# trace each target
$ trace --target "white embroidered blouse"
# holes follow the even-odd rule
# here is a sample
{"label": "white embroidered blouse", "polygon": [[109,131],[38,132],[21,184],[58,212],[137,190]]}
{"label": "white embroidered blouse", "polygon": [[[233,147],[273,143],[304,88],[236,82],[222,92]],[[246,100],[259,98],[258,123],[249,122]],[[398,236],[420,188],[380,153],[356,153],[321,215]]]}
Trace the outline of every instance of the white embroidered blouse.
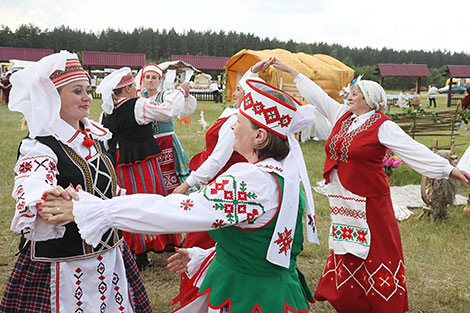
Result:
{"label": "white embroidered blouse", "polygon": [[[378,135],[379,142],[393,152],[408,165],[413,169],[422,175],[432,178],[448,178],[450,173],[454,167],[445,159],[434,153],[422,144],[414,140],[401,129],[397,124],[389,120],[383,123],[379,128]],[[299,73],[294,80],[299,91],[306,100],[313,105],[334,125],[339,118],[345,114],[349,110],[348,106],[337,102],[326,94],[320,87],[304,75]],[[347,131],[350,132],[362,125],[375,111],[373,110],[357,117]]]}
{"label": "white embroidered blouse", "polygon": [[[46,223],[37,213],[36,203],[41,202],[41,197],[44,192],[57,185],[57,175],[60,174],[57,170],[57,155],[47,146],[34,139],[25,138],[22,142],[18,160],[14,168],[15,174],[15,180],[12,195],[16,201],[15,212],[11,225],[11,230],[18,233],[23,233],[26,239],[37,241],[43,241],[62,237],[65,231],[65,227]],[[56,126],[54,137],[64,144],[70,147],[79,155],[83,158],[87,157],[91,153],[92,157],[98,153],[93,145],[89,151],[83,144],[84,134],[77,131],[68,124],[64,122]],[[111,137],[111,133],[100,125],[86,118],[81,121],[85,129],[89,129],[92,137],[103,142]],[[118,187],[118,194],[125,194],[125,190]]]}

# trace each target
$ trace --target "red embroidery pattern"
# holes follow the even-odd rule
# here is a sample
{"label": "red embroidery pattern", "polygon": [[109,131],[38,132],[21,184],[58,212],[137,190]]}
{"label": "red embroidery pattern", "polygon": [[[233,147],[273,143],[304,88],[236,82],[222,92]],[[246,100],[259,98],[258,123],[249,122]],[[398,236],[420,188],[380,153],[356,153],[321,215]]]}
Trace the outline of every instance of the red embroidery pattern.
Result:
{"label": "red embroidery pattern", "polygon": [[266,169],[278,171],[278,172],[283,173],[283,169],[272,165],[270,164],[256,164],[257,167],[264,168]]}
{"label": "red embroidery pattern", "polygon": [[48,156],[40,156],[32,158],[25,158],[20,161],[20,163],[17,163],[15,170],[16,175],[15,179],[29,177],[33,173],[42,170],[46,171],[47,176],[45,181],[50,185],[57,174],[57,169],[54,160]]}
{"label": "red embroidery pattern", "polygon": [[115,293],[115,297],[114,298],[119,307],[118,309],[122,312],[126,309],[124,308],[126,307],[122,306],[123,300],[124,300],[122,295],[119,291],[120,287],[118,285],[119,280],[120,280],[118,275],[117,274],[113,272],[113,278],[112,282],[114,286]]}
{"label": "red embroidery pattern", "polygon": [[329,150],[331,155],[330,157],[333,161],[338,159],[338,145],[339,147],[339,161],[343,162],[347,162],[349,154],[349,148],[352,142],[356,135],[368,129],[376,122],[382,117],[379,113],[375,113],[365,121],[362,125],[351,132],[347,134],[347,131],[352,123],[352,114],[347,119],[343,121],[340,131],[334,136],[330,142]]}
{"label": "red embroidery pattern", "polygon": [[265,212],[264,206],[260,203],[255,201],[257,197],[256,193],[248,191],[246,182],[242,181],[239,184],[232,175],[222,175],[203,189],[203,194],[206,199],[214,203],[213,208],[224,212],[226,217],[226,223],[231,224],[237,224],[246,221],[250,224],[253,224],[257,217]]}
{"label": "red embroidery pattern", "polygon": [[322,277],[329,275],[333,275],[337,290],[342,287],[353,288],[356,286],[360,286],[366,295],[381,296],[386,302],[394,295],[402,297],[406,294],[405,271],[405,267],[402,260],[395,262],[389,261],[388,264],[380,263],[377,267],[373,268],[373,261],[369,259],[365,261],[352,261],[344,262],[345,259],[341,256],[335,255],[331,253],[327,261],[326,267]]}
{"label": "red embroidery pattern", "polygon": [[194,205],[192,200],[188,198],[189,199],[184,200],[180,202],[180,208],[181,208],[186,211],[192,210],[191,209],[193,206]]}
{"label": "red embroidery pattern", "polygon": [[326,196],[333,198],[338,198],[346,200],[352,200],[358,202],[364,202],[365,204],[366,200],[364,199],[359,199],[351,197],[346,197],[339,195],[333,195],[329,194]]}
{"label": "red embroidery pattern", "polygon": [[214,223],[213,221],[212,228],[213,228],[217,229],[225,226],[226,225],[224,221],[219,219],[217,219]]}
{"label": "red embroidery pattern", "polygon": [[97,278],[101,281],[98,285],[98,291],[101,295],[100,299],[102,302],[100,306],[100,311],[105,313],[106,309],[106,301],[105,303],[106,298],[105,294],[107,290],[107,285],[104,280],[105,280],[105,276],[103,275],[106,269],[104,263],[102,263],[103,258],[100,254],[97,258],[99,262],[97,266],[97,272],[101,275]]}
{"label": "red embroidery pattern", "polygon": [[283,232],[279,233],[278,234],[278,238],[275,242],[280,248],[278,252],[280,254],[284,253],[284,255],[287,255],[287,251],[291,249],[291,245],[293,241],[292,236],[292,229],[288,230],[286,227]]}
{"label": "red embroidery pattern", "polygon": [[357,219],[362,219],[367,220],[366,213],[366,212],[359,210],[342,207],[330,206],[330,214],[333,215],[338,215],[345,216]]}
{"label": "red embroidery pattern", "polygon": [[251,92],[248,92],[243,99],[244,105],[244,111],[252,107],[255,114],[259,115],[263,115],[266,123],[262,123],[269,126],[269,124],[278,123],[282,127],[286,127],[291,123],[291,118],[289,115],[285,115],[281,116],[276,106],[273,106],[269,108],[265,109],[263,103],[259,102],[254,103],[254,101],[251,95]]}
{"label": "red embroidery pattern", "polygon": [[75,283],[76,286],[74,296],[75,297],[77,301],[76,303],[77,307],[75,310],[75,312],[83,312],[83,310],[81,307],[83,303],[82,301],[81,303],[81,299],[83,295],[83,291],[80,285],[81,285],[81,278],[83,275],[82,269],[78,267],[75,271],[74,276],[76,280]]}
{"label": "red embroidery pattern", "polygon": [[364,246],[370,246],[370,244],[367,240],[367,236],[369,231],[367,228],[363,228],[350,225],[346,225],[337,223],[332,223],[331,231],[330,235],[334,241],[344,241],[357,244]]}

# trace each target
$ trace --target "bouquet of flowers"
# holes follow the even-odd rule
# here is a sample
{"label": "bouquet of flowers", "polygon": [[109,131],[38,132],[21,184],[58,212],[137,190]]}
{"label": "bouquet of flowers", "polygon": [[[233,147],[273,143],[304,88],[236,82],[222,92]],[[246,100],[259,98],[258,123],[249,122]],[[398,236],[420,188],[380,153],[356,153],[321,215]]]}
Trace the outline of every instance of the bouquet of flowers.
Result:
{"label": "bouquet of flowers", "polygon": [[383,159],[384,165],[384,169],[387,176],[391,176],[392,174],[393,169],[399,167],[402,163],[402,162],[389,148],[388,150],[387,148],[386,153]]}

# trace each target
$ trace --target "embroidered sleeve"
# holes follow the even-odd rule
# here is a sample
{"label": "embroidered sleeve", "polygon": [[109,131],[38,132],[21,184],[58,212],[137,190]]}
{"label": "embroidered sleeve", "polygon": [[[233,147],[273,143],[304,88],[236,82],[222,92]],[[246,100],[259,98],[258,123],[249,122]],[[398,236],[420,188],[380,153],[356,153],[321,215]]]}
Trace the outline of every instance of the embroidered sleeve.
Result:
{"label": "embroidered sleeve", "polygon": [[134,112],[136,120],[139,125],[145,125],[153,121],[170,121],[176,117],[182,117],[190,115],[194,112],[196,105],[196,101],[194,97],[190,96],[188,98],[184,98],[184,92],[179,88],[173,91],[164,92],[162,96],[158,96],[154,101],[144,98],[139,98],[136,103]]}
{"label": "embroidered sleeve", "polygon": [[80,193],[80,201],[74,202],[74,210],[75,220],[79,227],[83,238],[93,245],[98,243],[101,235],[109,226],[132,232],[147,233],[171,233],[205,231],[230,226],[238,226],[244,228],[255,228],[265,226],[276,213],[279,200],[277,184],[270,174],[264,172],[253,165],[240,163],[233,166],[224,174],[200,191],[189,195],[173,194],[167,197],[151,194],[139,194],[115,198],[103,201],[85,193]]}
{"label": "embroidered sleeve", "polygon": [[63,237],[65,229],[61,226],[48,224],[42,218],[37,215],[36,203],[40,201],[43,192],[57,185],[57,157],[49,148],[34,140],[28,139],[24,139],[20,151],[20,156],[14,168],[15,174],[15,182],[12,196],[16,200],[15,211],[10,230],[23,234],[27,239],[39,241]]}

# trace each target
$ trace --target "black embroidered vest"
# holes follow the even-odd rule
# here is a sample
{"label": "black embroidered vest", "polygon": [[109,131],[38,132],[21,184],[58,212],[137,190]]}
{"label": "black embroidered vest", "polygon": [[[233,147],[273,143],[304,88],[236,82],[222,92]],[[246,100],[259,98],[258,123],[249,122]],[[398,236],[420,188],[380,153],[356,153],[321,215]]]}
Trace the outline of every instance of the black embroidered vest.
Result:
{"label": "black embroidered vest", "polygon": [[140,125],[136,122],[134,110],[136,102],[138,98],[133,98],[125,101],[109,116],[103,120],[105,128],[109,126],[111,131],[113,134],[113,140],[117,135],[117,141],[119,144],[119,158],[117,161],[117,165],[134,163],[138,161],[142,161],[151,156],[155,156],[161,153],[162,151],[158,143],[154,138],[151,123],[144,125]]}
{"label": "black embroidered vest", "polygon": [[[111,162],[107,156],[103,154],[100,144],[96,141],[94,146],[98,150],[97,154],[88,160],[83,159],[69,147],[61,143],[51,136],[45,137],[36,137],[36,140],[46,145],[54,151],[58,158],[57,169],[59,173],[57,177],[58,185],[62,186],[64,189],[68,187],[70,183],[75,187],[79,184],[88,192],[103,199],[109,199],[116,195],[117,187],[117,178]],[[122,232],[115,229],[109,229],[103,236],[99,245],[95,248],[87,244],[81,238],[76,224],[72,222],[65,225],[66,229],[64,236],[61,238],[44,241],[33,241],[31,244],[31,259],[37,261],[65,261],[86,258],[113,248],[122,242]]]}

